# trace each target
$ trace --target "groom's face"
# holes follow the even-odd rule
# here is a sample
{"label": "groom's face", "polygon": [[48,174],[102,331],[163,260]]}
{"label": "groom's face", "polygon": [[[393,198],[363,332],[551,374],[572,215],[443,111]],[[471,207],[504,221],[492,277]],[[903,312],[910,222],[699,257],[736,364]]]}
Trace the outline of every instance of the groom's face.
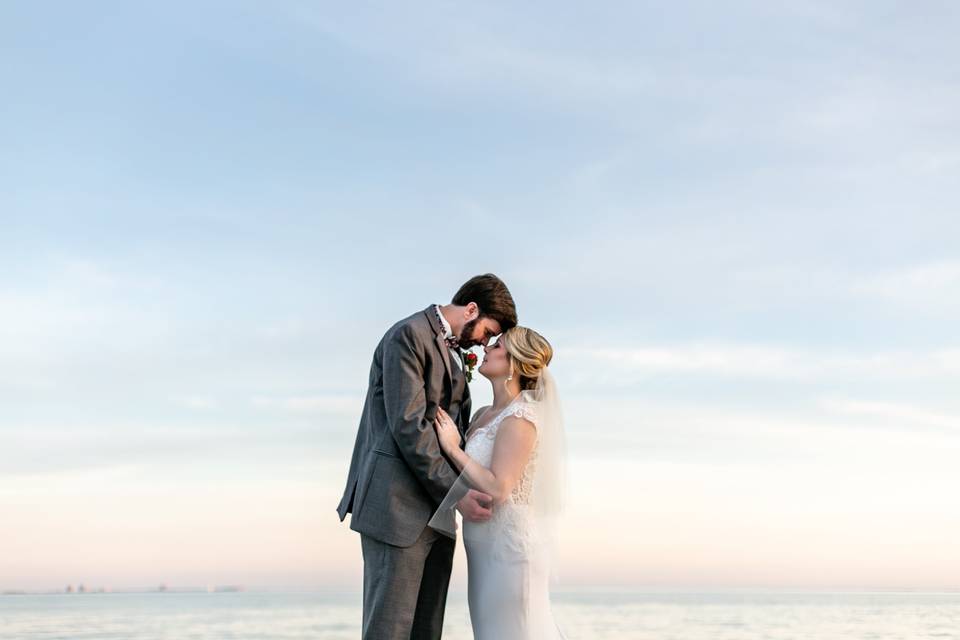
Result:
{"label": "groom's face", "polygon": [[500,334],[501,330],[499,322],[493,319],[482,316],[466,322],[460,335],[459,339],[459,343],[462,348],[468,349],[478,345],[482,346],[486,346],[492,338]]}

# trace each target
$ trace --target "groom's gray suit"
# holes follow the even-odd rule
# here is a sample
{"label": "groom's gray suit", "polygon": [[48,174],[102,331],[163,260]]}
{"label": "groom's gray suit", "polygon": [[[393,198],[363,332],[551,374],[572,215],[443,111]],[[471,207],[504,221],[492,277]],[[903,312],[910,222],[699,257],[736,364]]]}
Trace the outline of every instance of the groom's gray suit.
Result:
{"label": "groom's gray suit", "polygon": [[451,362],[452,356],[443,339],[444,330],[432,305],[394,324],[382,338],[374,353],[366,396],[344,493],[337,510],[341,521],[352,512],[350,528],[360,532],[364,561],[363,636],[365,640],[440,639],[455,542],[425,526],[458,476],[440,450],[433,424],[439,406],[445,408],[464,433],[470,417],[470,393],[460,366]]}

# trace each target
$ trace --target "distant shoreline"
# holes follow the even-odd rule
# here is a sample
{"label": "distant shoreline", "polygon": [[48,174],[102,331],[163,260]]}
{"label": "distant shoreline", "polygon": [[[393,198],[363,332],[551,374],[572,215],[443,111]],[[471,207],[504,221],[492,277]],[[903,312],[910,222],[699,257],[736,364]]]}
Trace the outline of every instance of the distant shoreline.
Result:
{"label": "distant shoreline", "polygon": [[[935,589],[889,588],[799,588],[741,587],[689,587],[604,587],[586,586],[553,589],[552,594],[561,598],[565,595],[605,594],[632,595],[695,595],[699,594],[730,595],[884,595],[960,595],[960,587]],[[0,591],[0,596],[61,596],[122,595],[209,594],[240,593],[263,594],[301,593],[306,594],[328,594],[332,592],[343,595],[362,593],[357,588],[263,588],[226,585],[211,587],[170,587],[161,589],[155,588],[93,589],[84,591],[44,590],[39,591],[12,589]]]}
{"label": "distant shoreline", "polygon": [[0,595],[4,596],[29,595],[61,595],[76,596],[99,595],[128,594],[152,594],[215,593],[235,593],[248,591],[246,587],[233,585],[224,585],[211,587],[169,587],[148,589],[144,588],[132,588],[118,589],[98,587],[94,589],[70,590],[47,590],[35,591],[15,589],[11,589],[0,591]]}

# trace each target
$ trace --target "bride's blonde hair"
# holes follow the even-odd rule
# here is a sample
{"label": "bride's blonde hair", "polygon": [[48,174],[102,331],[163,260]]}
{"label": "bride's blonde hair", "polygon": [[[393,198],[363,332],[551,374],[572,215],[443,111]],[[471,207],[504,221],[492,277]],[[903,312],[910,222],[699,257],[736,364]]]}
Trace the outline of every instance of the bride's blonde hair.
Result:
{"label": "bride's blonde hair", "polygon": [[507,330],[499,337],[507,352],[510,365],[509,379],[518,374],[521,391],[535,388],[543,368],[549,364],[553,356],[553,349],[549,342],[541,335],[532,329],[518,325]]}

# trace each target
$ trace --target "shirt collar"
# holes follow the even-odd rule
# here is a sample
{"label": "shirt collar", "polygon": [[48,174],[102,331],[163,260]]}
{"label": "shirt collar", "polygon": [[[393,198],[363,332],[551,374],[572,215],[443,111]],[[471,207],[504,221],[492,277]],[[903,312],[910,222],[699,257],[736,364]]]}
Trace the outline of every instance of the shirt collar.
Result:
{"label": "shirt collar", "polygon": [[435,305],[436,312],[445,331],[444,337],[449,338],[453,337],[452,329],[450,325],[442,313],[440,309],[440,305]]}

